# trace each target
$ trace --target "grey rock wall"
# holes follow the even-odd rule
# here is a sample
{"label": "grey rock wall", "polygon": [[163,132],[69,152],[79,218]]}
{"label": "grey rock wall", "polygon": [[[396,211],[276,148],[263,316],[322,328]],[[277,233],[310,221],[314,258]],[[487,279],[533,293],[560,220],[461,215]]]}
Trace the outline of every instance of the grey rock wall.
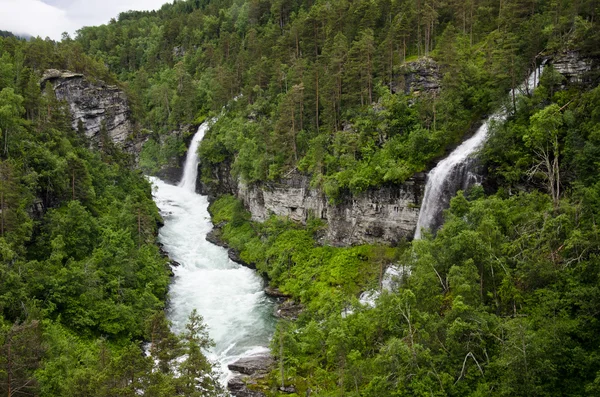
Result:
{"label": "grey rock wall", "polygon": [[131,139],[134,125],[131,119],[129,104],[125,93],[116,86],[107,85],[101,81],[94,83],[85,78],[82,74],[73,73],[68,71],[46,70],[40,82],[43,88],[48,83],[52,84],[57,99],[68,103],[72,117],[72,126],[76,131],[81,121],[85,134],[91,141],[96,143],[100,141],[100,131],[103,124],[105,124],[108,135],[112,141],[130,152],[137,153],[141,150],[141,142]]}
{"label": "grey rock wall", "polygon": [[404,239],[409,240],[413,237],[418,217],[424,186],[424,175],[418,175],[403,184],[372,189],[357,195],[346,194],[339,202],[332,203],[319,191],[310,187],[308,176],[296,174],[285,179],[276,184],[266,184],[249,186],[242,184],[238,185],[237,195],[252,214],[252,219],[256,221],[264,221],[272,214],[287,217],[298,222],[305,223],[311,216],[320,218],[327,222],[327,230],[324,239],[326,243],[339,246],[362,244],[387,243],[394,244]]}
{"label": "grey rock wall", "polygon": [[401,66],[399,75],[395,77],[396,82],[392,86],[392,92],[397,93],[419,95],[423,93],[430,94],[439,94],[441,87],[442,75],[439,66],[436,61],[428,57],[422,57],[415,61],[408,62]]}
{"label": "grey rock wall", "polygon": [[584,83],[587,76],[593,69],[593,59],[582,57],[578,51],[568,51],[552,57],[551,63],[555,69],[557,71],[563,75],[568,83]]}

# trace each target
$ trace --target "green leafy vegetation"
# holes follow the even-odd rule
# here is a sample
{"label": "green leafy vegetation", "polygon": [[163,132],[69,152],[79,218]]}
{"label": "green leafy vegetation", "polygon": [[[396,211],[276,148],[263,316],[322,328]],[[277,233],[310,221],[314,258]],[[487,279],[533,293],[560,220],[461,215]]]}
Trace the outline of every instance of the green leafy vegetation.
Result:
{"label": "green leafy vegetation", "polygon": [[[423,170],[471,131],[484,115],[497,107],[508,91],[524,79],[540,54],[576,47],[587,53],[596,53],[597,32],[594,22],[597,5],[593,2],[510,1],[506,4],[495,0],[451,1],[326,1],[232,0],[198,1],[187,0],[168,5],[157,11],[123,13],[108,25],[79,30],[76,41],[87,53],[102,59],[122,81],[127,81],[132,97],[137,98],[140,121],[159,135],[204,115],[227,108],[201,146],[206,183],[212,170],[225,158],[231,162],[235,174],[248,183],[275,180],[295,168],[311,175],[314,183],[332,198],[346,190],[357,193],[373,186],[400,182]],[[438,61],[442,90],[426,90],[409,96],[403,95],[405,85],[415,78],[405,63],[427,55]],[[156,140],[147,151],[155,152]]]}
{"label": "green leafy vegetation", "polygon": [[[599,347],[597,316],[600,242],[598,236],[600,181],[597,171],[600,88],[558,90],[550,68],[533,96],[520,99],[516,112],[504,125],[496,125],[483,156],[491,183],[497,184],[497,192],[486,196],[480,187],[464,195],[461,191],[452,201],[443,227],[433,236],[396,249],[369,247],[336,248],[319,246],[315,241],[319,228],[311,221],[306,228],[273,217],[263,224],[250,223],[240,203],[231,197],[221,198],[211,206],[215,222],[227,222],[221,235],[247,259],[270,277],[271,282],[306,307],[297,322],[280,321],[272,350],[282,363],[283,376],[278,368],[271,376],[272,391],[283,384],[294,384],[300,396],[309,390],[318,395],[370,395],[530,396],[591,395],[598,394]],[[397,289],[383,292],[374,308],[357,302],[357,293],[377,286],[379,264],[399,263],[411,269],[410,276],[403,276]]]}
{"label": "green leafy vegetation", "polygon": [[256,264],[258,271],[267,276],[272,285],[280,289],[284,293],[293,296],[301,303],[316,312],[341,312],[353,297],[357,297],[364,290],[377,287],[376,281],[387,264],[393,261],[397,249],[381,246],[364,246],[340,248],[319,245],[316,240],[323,227],[320,220],[309,220],[308,225],[303,227],[291,221],[273,216],[264,223],[249,222],[249,214],[237,199],[231,196],[223,196],[209,207],[214,221],[218,223],[226,222],[221,231],[223,237],[232,248],[239,250],[241,259],[249,263]]}
{"label": "green leafy vegetation", "polygon": [[[485,187],[456,195],[438,234],[398,247],[365,246],[338,248],[320,245],[323,224],[310,219],[305,227],[273,216],[264,224],[254,223],[235,197],[222,197],[210,207],[215,223],[225,222],[221,236],[275,285],[305,308],[296,321],[281,321],[272,345],[280,367],[268,378],[274,395],[280,385],[295,385],[297,395],[400,396],[579,396],[600,394],[598,218],[600,214],[600,95],[597,69],[572,85],[549,66],[536,92],[505,98],[545,56],[570,50],[598,63],[598,1],[534,0],[405,1],[401,0],[187,0],[164,6],[159,12],[125,12],[106,26],[85,28],[59,43],[38,39],[25,42],[10,36],[0,40],[0,395],[36,394],[43,395],[193,395],[218,393],[202,350],[210,345],[200,319],[193,313],[186,334],[179,338],[171,334],[163,310],[168,278],[165,262],[154,245],[158,217],[147,183],[113,147],[90,149],[71,129],[67,109],[37,83],[44,68],[67,69],[123,86],[127,90],[135,119],[150,137],[139,158],[143,171],[154,173],[184,152],[182,140],[170,134],[184,124],[198,124],[212,113],[221,115],[200,146],[204,181],[211,183],[224,163],[246,184],[275,181],[296,169],[312,177],[312,185],[333,200],[346,193],[401,182],[428,168],[477,126],[485,116],[504,103],[509,111],[506,123],[493,126],[492,136],[481,156],[487,173]],[[384,268],[397,263],[412,270],[393,291],[384,291],[373,308],[359,303],[360,292],[378,288]],[[434,59],[441,87],[405,92],[417,68],[429,68]],[[149,341],[153,360],[143,355],[140,342]]]}
{"label": "green leafy vegetation", "polygon": [[[0,41],[0,396],[134,396],[140,394],[158,396],[218,394],[220,388],[203,353],[211,344],[201,318],[193,312],[186,333],[180,336],[173,335],[163,312],[169,279],[169,269],[155,242],[160,217],[151,195],[151,186],[139,172],[132,169],[130,159],[111,143],[92,144],[72,129],[68,105],[57,101],[49,85],[41,92],[39,80],[45,68],[70,68],[85,72],[92,78],[105,78],[111,75],[100,63],[84,55],[79,45],[72,42],[55,43],[34,39],[29,43],[10,37]],[[149,342],[150,357],[143,352],[143,342]]]}

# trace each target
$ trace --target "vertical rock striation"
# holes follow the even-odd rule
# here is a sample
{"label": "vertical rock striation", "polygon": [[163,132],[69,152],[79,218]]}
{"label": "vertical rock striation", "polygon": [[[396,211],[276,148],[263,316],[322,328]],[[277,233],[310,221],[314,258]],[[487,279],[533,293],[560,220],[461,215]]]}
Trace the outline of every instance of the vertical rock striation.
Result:
{"label": "vertical rock striation", "polygon": [[57,99],[68,103],[71,112],[73,129],[78,130],[80,122],[86,136],[93,142],[99,143],[101,130],[104,125],[109,138],[127,151],[138,154],[141,149],[141,141],[132,139],[132,134],[134,127],[126,94],[116,86],[108,85],[100,81],[94,83],[86,79],[84,75],[67,71],[61,71],[52,69],[45,72],[40,82],[42,88],[48,83],[52,84]]}
{"label": "vertical rock striation", "polygon": [[424,175],[419,174],[402,184],[386,186],[378,189],[371,189],[356,195],[346,193],[336,203],[332,202],[320,191],[310,187],[310,180],[308,176],[295,173],[275,183],[267,183],[248,185],[234,181],[228,177],[226,170],[214,171],[218,187],[201,184],[200,191],[214,197],[219,194],[228,193],[236,195],[250,212],[254,221],[265,221],[271,214],[287,217],[297,222],[304,223],[311,217],[321,218],[328,223],[323,242],[338,246],[385,243],[392,244],[412,238],[418,218],[424,186]]}

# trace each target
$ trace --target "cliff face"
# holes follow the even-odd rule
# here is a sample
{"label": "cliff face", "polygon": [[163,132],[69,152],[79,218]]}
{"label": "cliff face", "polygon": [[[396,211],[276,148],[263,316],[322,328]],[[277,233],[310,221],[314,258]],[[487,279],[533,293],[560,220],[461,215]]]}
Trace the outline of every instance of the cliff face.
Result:
{"label": "cliff face", "polygon": [[46,70],[40,82],[43,88],[46,83],[52,84],[57,99],[66,101],[70,107],[73,128],[77,130],[81,122],[85,135],[93,142],[99,142],[101,129],[104,123],[109,137],[115,143],[132,153],[139,153],[142,142],[131,139],[133,128],[127,97],[124,92],[117,87],[108,85],[102,82],[93,83],[80,74],[64,71]]}
{"label": "cliff face", "polygon": [[565,77],[567,83],[571,84],[584,83],[591,77],[590,72],[597,67],[592,59],[581,56],[578,51],[568,51],[554,56],[550,63],[553,65],[554,69]]}
{"label": "cliff face", "polygon": [[412,239],[417,221],[425,182],[424,175],[420,174],[403,184],[383,187],[379,189],[372,189],[357,195],[345,194],[339,202],[333,204],[319,191],[310,187],[309,177],[299,174],[294,174],[276,183],[247,185],[233,181],[227,173],[226,166],[212,175],[218,182],[212,185],[199,184],[199,192],[214,197],[219,194],[228,193],[235,194],[252,214],[252,220],[264,222],[271,214],[288,217],[296,222],[305,223],[311,216],[322,219],[327,222],[327,229],[323,242],[339,246],[362,244],[385,243],[394,244],[405,239]]}
{"label": "cliff face", "polygon": [[438,95],[441,88],[442,75],[439,66],[436,61],[428,57],[422,57],[415,61],[408,62],[401,66],[399,71],[399,75],[394,77],[396,81],[392,86],[393,93],[403,93],[407,95],[411,94],[415,95],[428,94]]}

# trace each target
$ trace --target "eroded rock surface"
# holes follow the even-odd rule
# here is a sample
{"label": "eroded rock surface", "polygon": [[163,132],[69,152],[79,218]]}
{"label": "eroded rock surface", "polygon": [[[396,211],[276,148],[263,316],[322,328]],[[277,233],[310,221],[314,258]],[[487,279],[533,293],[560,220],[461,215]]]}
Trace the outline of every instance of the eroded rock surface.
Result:
{"label": "eroded rock surface", "polygon": [[566,79],[568,83],[584,83],[588,73],[592,71],[593,67],[593,59],[582,57],[578,51],[568,51],[557,55],[552,59],[551,63],[557,72],[561,73]]}
{"label": "eroded rock surface", "polygon": [[263,373],[268,373],[273,365],[274,361],[272,357],[267,354],[262,355],[258,355],[254,356],[244,357],[231,364],[228,365],[228,368],[232,371],[238,372],[242,374],[249,375],[253,375]]}
{"label": "eroded rock surface", "polygon": [[116,86],[108,85],[101,81],[95,82],[86,79],[84,75],[67,71],[62,71],[51,69],[44,73],[40,83],[43,87],[48,83],[52,84],[57,99],[68,103],[72,117],[72,127],[76,130],[82,128],[86,136],[93,142],[100,143],[100,132],[104,125],[109,138],[114,142],[130,152],[139,153],[142,142],[133,138],[134,126],[131,117],[131,113],[126,95],[121,89]]}
{"label": "eroded rock surface", "polygon": [[414,61],[405,63],[400,69],[400,76],[398,76],[398,82],[392,86],[393,93],[402,92],[405,94],[414,94],[418,95],[422,93],[429,93],[436,94],[440,92],[442,76],[440,72],[439,66],[436,61],[428,57],[422,57]]}
{"label": "eroded rock surface", "polygon": [[264,222],[271,214],[288,217],[294,221],[305,223],[311,215],[327,222],[327,228],[324,238],[325,242],[333,245],[342,246],[360,244],[389,243],[394,244],[404,239],[412,238],[417,223],[424,185],[424,176],[419,175],[403,184],[373,189],[357,195],[346,195],[339,202],[333,203],[322,193],[310,187],[310,182],[307,176],[294,174],[276,184],[268,184],[248,186],[239,184],[237,195],[252,214],[252,220]]}

